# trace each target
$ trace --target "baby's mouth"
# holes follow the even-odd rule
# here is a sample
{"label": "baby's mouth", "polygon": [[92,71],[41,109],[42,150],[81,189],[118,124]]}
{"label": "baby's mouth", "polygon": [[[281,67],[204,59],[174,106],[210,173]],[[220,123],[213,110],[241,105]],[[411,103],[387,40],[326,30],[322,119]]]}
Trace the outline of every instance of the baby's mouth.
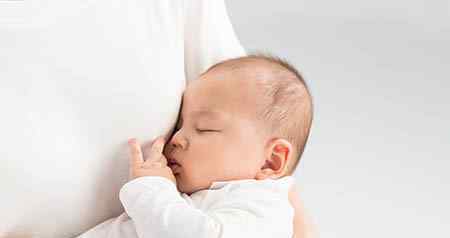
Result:
{"label": "baby's mouth", "polygon": [[182,167],[178,164],[170,164],[168,165],[172,171],[174,175],[177,175],[180,171],[180,167]]}
{"label": "baby's mouth", "polygon": [[176,161],[172,159],[168,159],[168,166],[172,171],[174,175],[178,174],[180,171],[181,166]]}

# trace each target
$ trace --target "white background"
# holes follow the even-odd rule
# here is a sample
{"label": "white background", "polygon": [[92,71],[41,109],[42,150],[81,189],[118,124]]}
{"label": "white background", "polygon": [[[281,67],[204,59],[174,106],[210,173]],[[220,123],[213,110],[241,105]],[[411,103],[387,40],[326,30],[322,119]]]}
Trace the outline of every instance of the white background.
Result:
{"label": "white background", "polygon": [[310,140],[296,176],[303,189],[302,194],[306,205],[318,225],[321,237],[363,238],[376,237],[450,237],[450,49],[450,3],[446,0],[385,0],[373,1],[359,0],[269,1],[247,0],[227,2],[230,16],[239,38],[247,50],[263,50],[286,58],[299,68],[311,87],[315,103],[315,118]]}

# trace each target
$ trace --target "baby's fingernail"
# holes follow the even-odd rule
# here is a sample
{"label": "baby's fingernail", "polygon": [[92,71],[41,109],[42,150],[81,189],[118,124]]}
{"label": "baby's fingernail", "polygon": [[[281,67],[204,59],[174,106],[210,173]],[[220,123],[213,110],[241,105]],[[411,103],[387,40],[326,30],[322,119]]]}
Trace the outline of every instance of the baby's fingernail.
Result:
{"label": "baby's fingernail", "polygon": [[133,144],[137,141],[136,140],[135,138],[131,138],[128,140],[128,144]]}
{"label": "baby's fingernail", "polygon": [[154,142],[156,142],[160,143],[162,141],[163,137],[158,137],[156,138],[155,138]]}

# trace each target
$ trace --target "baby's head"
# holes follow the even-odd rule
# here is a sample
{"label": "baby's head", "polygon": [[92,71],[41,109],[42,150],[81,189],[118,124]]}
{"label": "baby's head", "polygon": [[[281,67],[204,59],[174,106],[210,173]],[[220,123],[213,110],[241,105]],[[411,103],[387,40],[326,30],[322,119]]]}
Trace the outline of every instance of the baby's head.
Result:
{"label": "baby's head", "polygon": [[[197,79],[190,82],[184,92],[180,115],[173,135],[166,145],[164,152],[175,175],[178,189],[182,192],[190,194],[196,191],[209,188],[212,182],[242,179],[276,179],[293,173],[303,152],[310,131],[313,115],[312,98],[302,77],[293,67],[284,61],[274,57],[259,55],[254,55],[223,61],[211,67]],[[179,165],[172,165],[175,161]]]}

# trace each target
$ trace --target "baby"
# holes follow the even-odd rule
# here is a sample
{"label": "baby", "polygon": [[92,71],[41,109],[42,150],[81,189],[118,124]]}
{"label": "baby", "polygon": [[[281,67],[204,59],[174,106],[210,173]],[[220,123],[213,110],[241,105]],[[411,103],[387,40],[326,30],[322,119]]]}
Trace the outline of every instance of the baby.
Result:
{"label": "baby", "polygon": [[129,139],[130,157],[130,181],[124,185],[120,191],[120,199],[127,213],[98,225],[79,237],[181,237],[228,237],[293,237],[293,210],[288,200],[288,191],[293,181],[292,175],[303,152],[310,131],[313,115],[312,99],[306,84],[301,76],[291,65],[275,57],[259,55],[252,55],[221,62],[211,67],[196,80],[189,83],[183,95],[181,111],[174,133],[167,141],[162,137],[157,137],[149,148],[142,148],[136,139]]}

